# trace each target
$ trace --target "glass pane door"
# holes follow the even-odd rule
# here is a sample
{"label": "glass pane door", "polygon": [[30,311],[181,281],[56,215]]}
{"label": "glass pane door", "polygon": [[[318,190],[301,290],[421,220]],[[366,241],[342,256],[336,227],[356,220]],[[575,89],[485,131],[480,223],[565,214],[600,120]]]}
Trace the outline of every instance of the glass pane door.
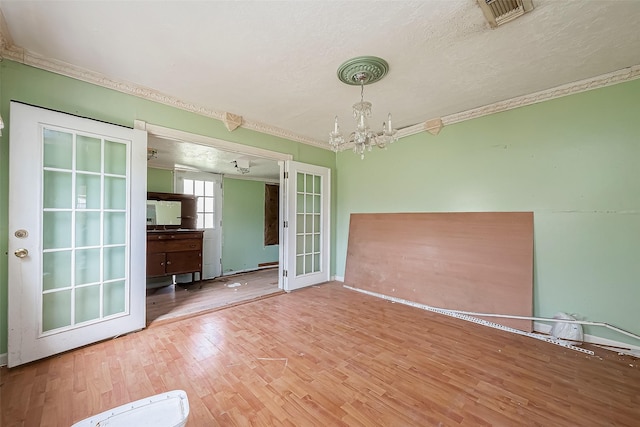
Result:
{"label": "glass pane door", "polygon": [[127,200],[127,141],[112,140],[99,136],[78,133],[72,130],[45,126],[42,130],[43,158],[42,189],[42,245],[41,334],[45,335],[70,329],[82,324],[88,324],[128,312],[128,291],[129,281],[127,275],[128,244],[126,231],[128,227]]}
{"label": "glass pane door", "polygon": [[285,165],[286,177],[286,225],[284,230],[286,237],[284,276],[284,289],[288,291],[328,281],[330,276],[329,259],[330,173],[328,168],[291,161],[287,161]]}
{"label": "glass pane door", "polygon": [[221,185],[222,179],[221,175],[209,173],[189,172],[177,172],[176,177],[176,188],[181,189],[184,194],[197,196],[197,218],[196,227],[204,230],[202,259],[203,279],[210,279],[222,275],[221,255],[222,251],[222,232],[221,228],[222,212],[222,190]]}
{"label": "glass pane door", "polygon": [[321,258],[320,253],[322,244],[321,225],[321,197],[322,193],[321,176],[308,173],[297,172],[296,181],[296,264],[295,275],[300,276],[321,271]]}
{"label": "glass pane door", "polygon": [[8,318],[8,366],[12,367],[143,328],[145,324],[145,256],[146,158],[147,134],[142,123],[137,130],[23,104],[12,101],[10,105],[9,201]]}

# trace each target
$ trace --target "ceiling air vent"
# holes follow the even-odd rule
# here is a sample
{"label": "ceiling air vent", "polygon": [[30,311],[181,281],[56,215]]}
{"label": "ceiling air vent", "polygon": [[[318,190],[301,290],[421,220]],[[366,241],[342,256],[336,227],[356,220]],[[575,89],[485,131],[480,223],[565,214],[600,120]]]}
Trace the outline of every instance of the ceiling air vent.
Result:
{"label": "ceiling air vent", "polygon": [[487,20],[492,28],[502,25],[516,18],[533,9],[533,5],[532,0],[477,0]]}

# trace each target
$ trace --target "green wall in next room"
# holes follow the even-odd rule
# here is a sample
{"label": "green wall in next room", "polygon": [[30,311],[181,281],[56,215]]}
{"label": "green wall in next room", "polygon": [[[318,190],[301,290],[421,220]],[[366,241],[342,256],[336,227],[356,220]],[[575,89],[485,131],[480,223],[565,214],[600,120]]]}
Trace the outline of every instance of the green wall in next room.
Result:
{"label": "green wall in next room", "polygon": [[[385,150],[374,150],[362,160],[351,152],[340,152],[337,159],[338,205],[336,232],[336,275],[344,275],[350,213],[398,212],[530,211],[534,212],[534,315],[552,318],[556,312],[574,313],[584,320],[606,322],[640,335],[640,156],[640,79],[494,114],[444,127],[437,137],[425,132],[402,139]],[[640,346],[638,340],[601,328],[587,327],[585,333]]]}
{"label": "green wall in next room", "polygon": [[174,175],[173,171],[164,169],[152,168],[147,168],[147,192],[155,192],[174,193]]}
{"label": "green wall in next room", "polygon": [[223,178],[223,220],[222,265],[223,275],[257,268],[258,264],[279,261],[279,245],[264,246],[264,220],[265,182],[228,178]]}

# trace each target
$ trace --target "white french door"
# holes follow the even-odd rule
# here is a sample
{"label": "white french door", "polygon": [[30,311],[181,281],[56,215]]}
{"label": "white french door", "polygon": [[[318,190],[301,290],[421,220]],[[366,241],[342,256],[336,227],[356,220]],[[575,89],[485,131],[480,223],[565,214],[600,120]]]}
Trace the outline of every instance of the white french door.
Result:
{"label": "white french door", "polygon": [[291,161],[287,161],[285,165],[286,177],[285,181],[286,195],[286,222],[287,226],[284,231],[287,243],[284,257],[286,262],[283,267],[286,272],[284,279],[284,286],[285,292],[328,281],[330,276],[330,228],[329,224],[330,208],[330,169],[318,166]]}
{"label": "white french door", "polygon": [[9,304],[8,366],[15,366],[145,327],[145,252],[146,132],[108,124],[22,104],[11,102],[9,200]]}
{"label": "white french door", "polygon": [[195,195],[197,199],[197,228],[204,229],[202,261],[203,275],[202,280],[218,277],[222,275],[222,267],[221,263],[222,249],[222,176],[218,174],[199,172],[178,172],[176,176],[176,189],[182,189],[183,194]]}

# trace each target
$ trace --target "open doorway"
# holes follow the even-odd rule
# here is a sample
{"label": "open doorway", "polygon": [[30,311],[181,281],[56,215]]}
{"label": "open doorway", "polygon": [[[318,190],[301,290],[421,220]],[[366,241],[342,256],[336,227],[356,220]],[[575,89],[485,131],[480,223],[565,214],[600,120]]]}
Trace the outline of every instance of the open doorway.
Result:
{"label": "open doorway", "polygon": [[[198,229],[206,229],[203,250],[203,281],[191,282],[191,275],[147,279],[147,324],[168,319],[227,306],[281,292],[283,288],[281,269],[282,263],[281,232],[277,214],[275,226],[268,218],[273,216],[273,206],[267,207],[268,201],[273,202],[273,187],[281,184],[283,163],[292,156],[164,128],[147,125],[148,137],[148,187],[150,191],[196,195],[198,202]],[[276,212],[281,213],[282,196],[277,196]],[[273,227],[277,238],[273,240]],[[207,230],[211,231],[207,239]]]}

